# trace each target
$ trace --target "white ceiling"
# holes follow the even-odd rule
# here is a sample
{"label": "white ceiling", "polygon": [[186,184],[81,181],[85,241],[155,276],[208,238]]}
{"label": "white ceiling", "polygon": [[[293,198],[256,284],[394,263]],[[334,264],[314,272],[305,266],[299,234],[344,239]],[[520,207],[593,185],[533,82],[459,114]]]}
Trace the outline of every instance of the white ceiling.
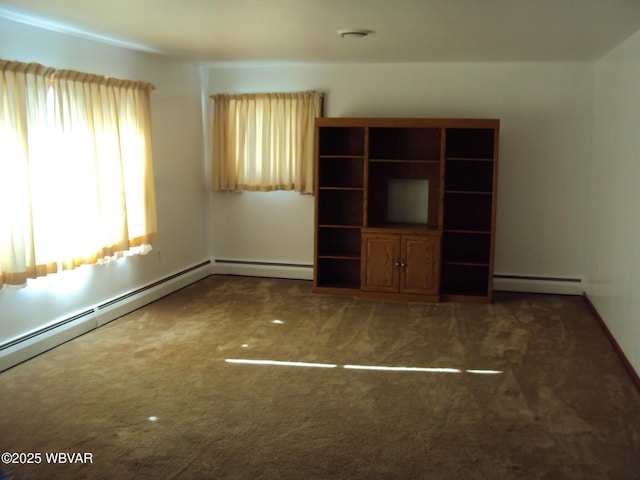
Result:
{"label": "white ceiling", "polygon": [[[377,62],[470,61],[593,61],[606,53],[640,28],[640,0],[46,0],[0,0],[0,16],[37,25],[112,42],[122,42],[194,62]],[[341,28],[362,28],[375,32],[363,39],[343,39],[335,33]]]}

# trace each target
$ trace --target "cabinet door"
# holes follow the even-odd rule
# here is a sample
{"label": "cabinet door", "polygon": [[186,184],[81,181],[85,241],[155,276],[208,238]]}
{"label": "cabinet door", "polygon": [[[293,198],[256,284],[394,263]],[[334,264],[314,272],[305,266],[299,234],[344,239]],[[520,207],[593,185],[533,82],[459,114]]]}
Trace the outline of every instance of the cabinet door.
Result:
{"label": "cabinet door", "polygon": [[397,292],[399,287],[399,261],[400,255],[399,236],[392,234],[373,234],[363,233],[362,238],[363,242],[362,285],[363,290],[378,292]]}
{"label": "cabinet door", "polygon": [[400,293],[429,294],[438,294],[439,290],[439,271],[440,241],[439,237],[434,236],[412,235],[402,235],[401,258]]}

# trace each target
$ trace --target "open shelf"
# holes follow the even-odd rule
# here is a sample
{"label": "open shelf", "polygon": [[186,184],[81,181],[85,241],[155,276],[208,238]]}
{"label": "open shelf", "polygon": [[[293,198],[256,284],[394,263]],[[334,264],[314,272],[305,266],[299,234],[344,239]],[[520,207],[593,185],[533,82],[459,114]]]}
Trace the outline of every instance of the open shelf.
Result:
{"label": "open shelf", "polygon": [[447,159],[445,182],[447,191],[457,191],[482,192],[491,193],[493,190],[493,162],[484,160],[480,161],[472,160]]}
{"label": "open shelf", "polygon": [[364,191],[360,189],[320,189],[318,193],[318,222],[322,225],[344,225],[361,226],[363,223],[363,201]]}
{"label": "open shelf", "polygon": [[391,222],[381,223],[377,223],[379,224],[369,222],[367,229],[370,230],[378,229],[385,230],[403,230],[403,231],[420,233],[425,232],[429,232],[440,233],[438,229],[433,227],[428,224],[424,223]]}
{"label": "open shelf", "polygon": [[323,156],[319,158],[320,166],[318,174],[319,176],[318,183],[320,187],[339,187],[364,188],[364,157],[358,156],[351,157],[339,156],[335,156],[327,157]]}
{"label": "open shelf", "polygon": [[488,266],[491,258],[491,235],[488,233],[469,233],[445,231],[443,234],[442,259],[443,263],[474,264]]}
{"label": "open shelf", "polygon": [[449,295],[466,295],[485,296],[489,295],[489,266],[467,265],[453,265],[444,263],[441,267],[441,293]]}
{"label": "open shelf", "polygon": [[393,128],[382,128],[371,127],[369,133],[369,139],[370,143],[369,152],[370,159],[389,159],[423,161],[436,161],[440,159],[441,155],[441,128],[435,128],[399,127]]}
{"label": "open shelf", "polygon": [[327,227],[318,227],[317,254],[320,257],[345,258],[354,258],[359,259],[361,250],[361,231],[360,227],[351,228]]}
{"label": "open shelf", "polygon": [[377,180],[384,181],[389,178],[420,179],[433,179],[433,184],[438,179],[440,172],[440,162],[432,162],[376,161],[369,161],[369,173],[370,181],[376,181]]}
{"label": "open shelf", "polygon": [[394,159],[374,158],[370,158],[369,162],[370,164],[379,163],[385,163],[408,164],[413,163],[418,164],[440,164],[440,160],[427,160],[405,159]]}
{"label": "open shelf", "polygon": [[320,156],[364,156],[365,148],[365,130],[361,127],[324,127],[319,130],[318,147]]}
{"label": "open shelf", "polygon": [[360,288],[360,279],[361,267],[360,259],[317,258],[316,267],[316,286],[320,287],[343,288],[349,289]]}
{"label": "open shelf", "polygon": [[492,195],[457,193],[447,192],[445,195],[444,214],[444,230],[456,230],[486,232],[491,232],[492,228]]}
{"label": "open shelf", "polygon": [[451,158],[456,157],[464,159],[494,159],[494,138],[495,130],[482,128],[448,128],[446,131],[446,157]]}

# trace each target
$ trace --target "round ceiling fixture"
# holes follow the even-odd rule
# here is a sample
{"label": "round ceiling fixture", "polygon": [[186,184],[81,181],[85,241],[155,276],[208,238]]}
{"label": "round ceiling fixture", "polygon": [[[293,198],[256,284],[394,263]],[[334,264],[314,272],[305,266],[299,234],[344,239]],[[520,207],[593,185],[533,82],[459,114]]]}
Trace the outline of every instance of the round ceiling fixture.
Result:
{"label": "round ceiling fixture", "polygon": [[347,28],[349,29],[341,29],[336,31],[341,37],[346,38],[362,38],[372,33],[370,30]]}

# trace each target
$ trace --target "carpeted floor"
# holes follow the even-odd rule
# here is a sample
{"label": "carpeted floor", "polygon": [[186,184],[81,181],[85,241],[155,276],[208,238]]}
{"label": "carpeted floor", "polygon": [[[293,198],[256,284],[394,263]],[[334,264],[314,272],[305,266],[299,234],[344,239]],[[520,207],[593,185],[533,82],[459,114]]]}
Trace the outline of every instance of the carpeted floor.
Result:
{"label": "carpeted floor", "polygon": [[[212,276],[114,322],[0,374],[0,452],[41,452],[40,464],[0,465],[1,470],[13,469],[15,478],[50,479],[471,479],[640,480],[640,397],[593,316],[579,297],[500,293],[492,305],[400,303],[311,294],[311,282],[239,277]],[[89,463],[55,463],[44,455],[59,452],[80,453]]]}

